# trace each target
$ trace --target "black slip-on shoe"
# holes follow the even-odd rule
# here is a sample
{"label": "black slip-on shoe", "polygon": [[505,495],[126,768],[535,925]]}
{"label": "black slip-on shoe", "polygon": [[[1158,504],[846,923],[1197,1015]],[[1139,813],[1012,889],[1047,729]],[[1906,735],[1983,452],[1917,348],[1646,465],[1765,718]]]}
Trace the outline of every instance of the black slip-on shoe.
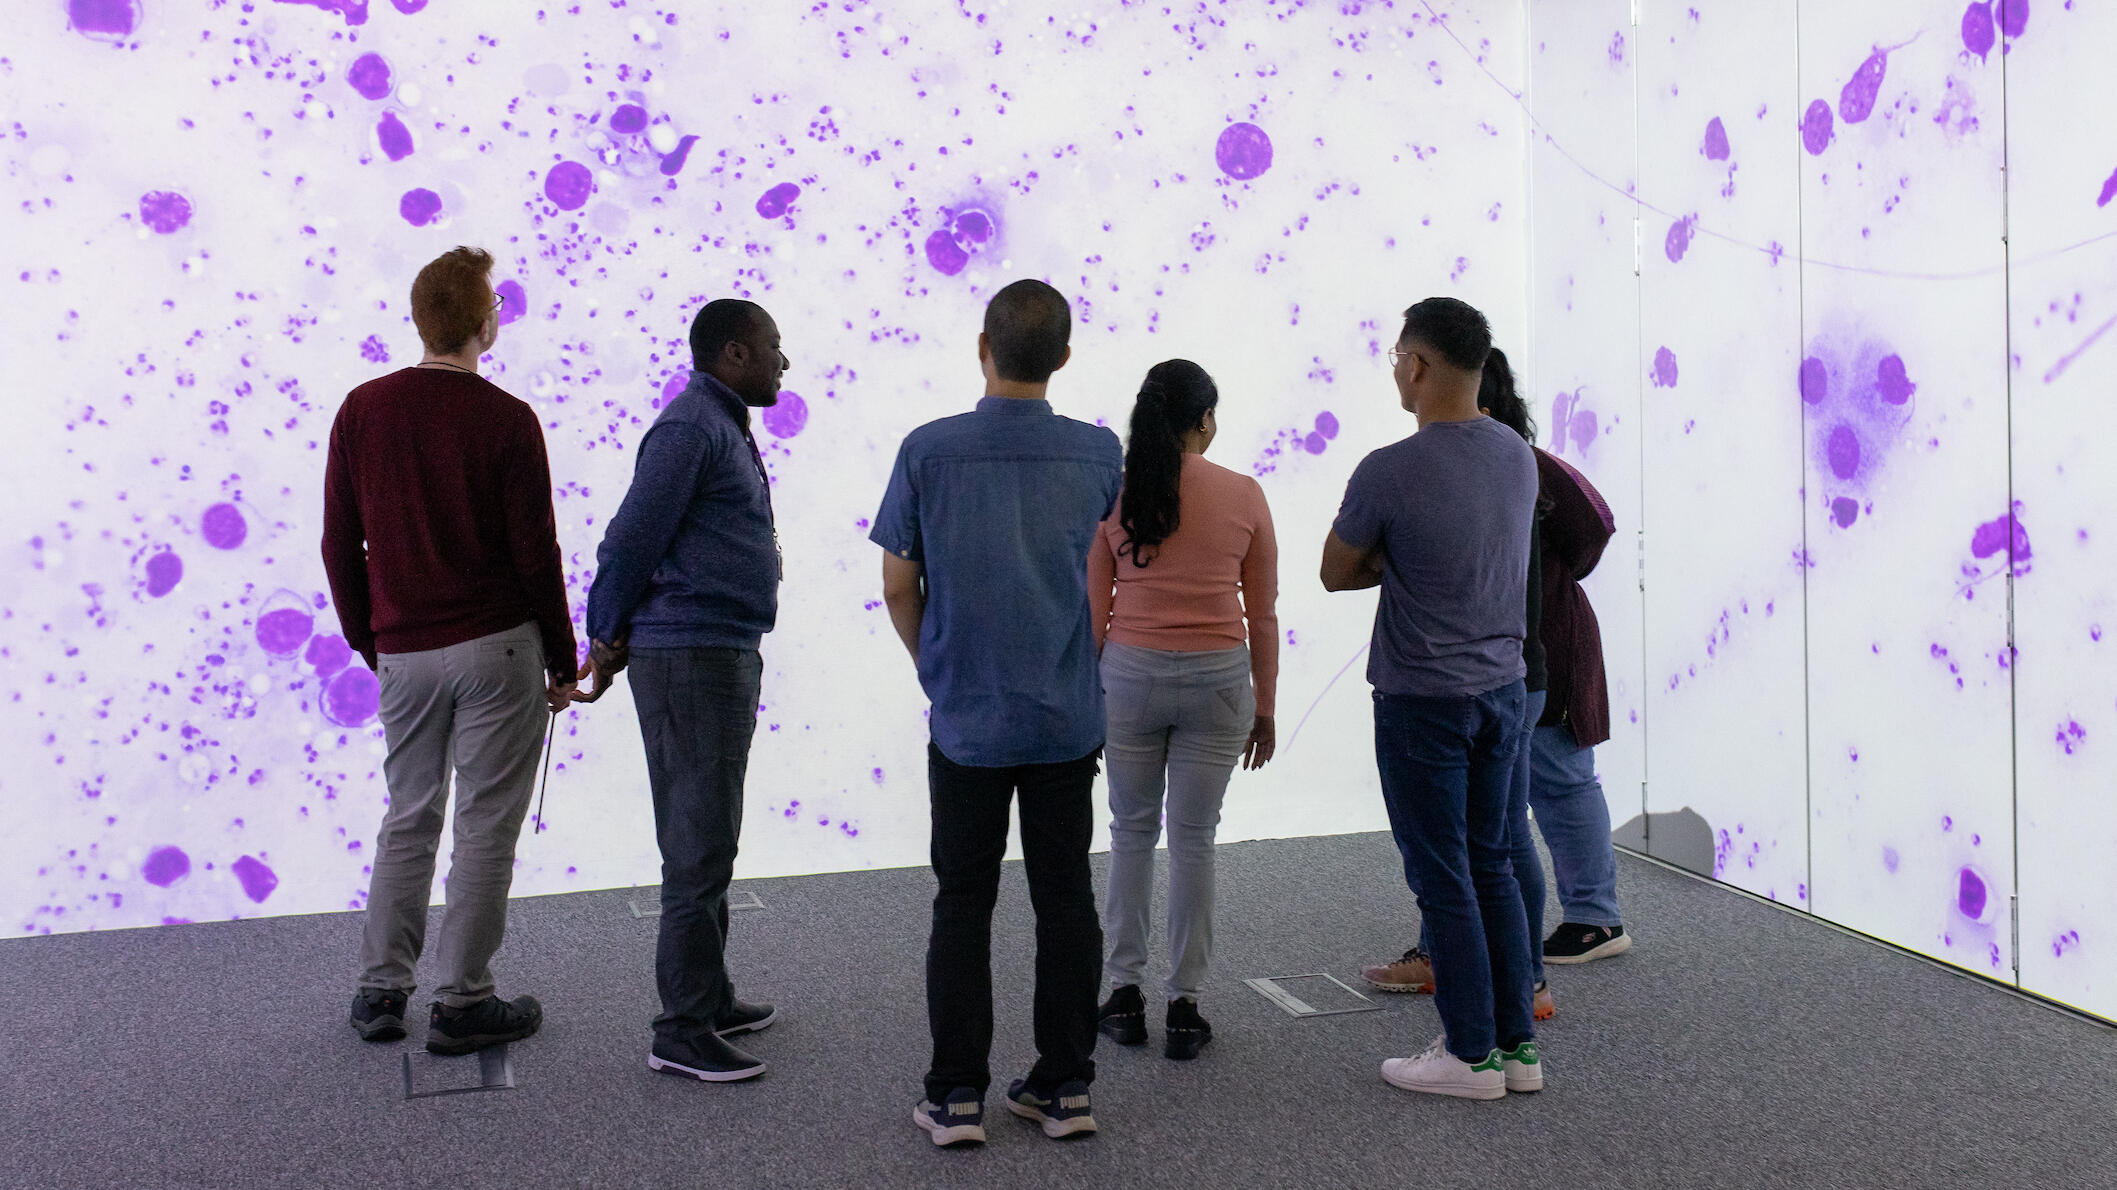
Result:
{"label": "black slip-on shoe", "polygon": [[1129,1046],[1144,1045],[1148,1036],[1145,1024],[1145,1008],[1142,993],[1136,985],[1124,985],[1113,990],[1109,997],[1099,1008],[1097,1025],[1100,1033],[1117,1044]]}
{"label": "black slip-on shoe", "polygon": [[707,1033],[694,1040],[657,1038],[651,1047],[648,1062],[649,1068],[658,1072],[712,1082],[734,1082],[753,1078],[765,1072],[766,1063],[731,1044],[715,1033]]}
{"label": "black slip-on shoe", "polygon": [[723,1038],[762,1030],[773,1024],[777,1018],[776,1008],[768,1004],[752,1004],[738,1000],[733,1001],[729,1009],[716,1023],[715,1032]]}
{"label": "black slip-on shoe", "polygon": [[1189,1060],[1195,1058],[1212,1037],[1211,1025],[1200,1015],[1196,1002],[1188,998],[1179,998],[1168,1002],[1165,1029],[1165,1057],[1176,1060]]}

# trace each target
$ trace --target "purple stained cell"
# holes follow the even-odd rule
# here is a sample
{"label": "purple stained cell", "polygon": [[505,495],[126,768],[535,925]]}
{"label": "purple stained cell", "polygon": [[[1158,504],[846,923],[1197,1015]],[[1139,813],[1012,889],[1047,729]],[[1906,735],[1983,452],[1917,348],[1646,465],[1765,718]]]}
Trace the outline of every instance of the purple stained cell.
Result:
{"label": "purple stained cell", "polygon": [[784,215],[801,193],[801,188],[793,182],[783,182],[773,186],[758,198],[755,204],[755,211],[759,216],[769,219],[776,219]]}
{"label": "purple stained cell", "polygon": [[2097,200],[2097,207],[2103,207],[2109,205],[2113,198],[2117,198],[2117,171],[2113,171],[2109,178],[2104,182]]}
{"label": "purple stained cell", "polygon": [[76,31],[84,34],[123,37],[132,33],[137,27],[141,14],[139,0],[68,0],[67,9],[69,24]]}
{"label": "purple stained cell", "polygon": [[231,865],[231,870],[239,881],[245,895],[254,903],[263,903],[279,885],[279,879],[271,868],[253,856],[244,855]]}
{"label": "purple stained cell", "polygon": [[145,225],[158,234],[171,234],[188,225],[193,213],[192,203],[183,195],[173,191],[152,191],[143,195],[139,201],[139,215]]}
{"label": "purple stained cell", "polygon": [[260,615],[255,627],[255,636],[260,646],[267,652],[276,656],[288,656],[294,654],[313,635],[314,619],[307,611],[297,608],[280,608]]}
{"label": "purple stained cell", "polygon": [[1872,113],[1886,72],[1887,58],[1885,51],[1876,49],[1859,67],[1841,90],[1837,115],[1848,125],[1864,122]]}
{"label": "purple stained cell", "polygon": [[2002,32],[2009,38],[2019,38],[2024,34],[2029,14],[2029,0],[1997,0],[1995,5],[1997,20]]}
{"label": "purple stained cell", "polygon": [[369,0],[274,0],[274,3],[312,7],[328,12],[336,12],[342,16],[348,26],[358,26],[367,23],[369,12]]}
{"label": "purple stained cell", "polygon": [[805,426],[808,416],[808,407],[800,394],[790,390],[783,390],[778,393],[776,403],[763,409],[761,419],[767,431],[777,438],[785,439],[797,436]]}
{"label": "purple stained cell", "polygon": [[410,132],[395,112],[385,112],[376,127],[376,133],[381,150],[392,161],[400,161],[414,152],[414,143]]}
{"label": "purple stained cell", "polygon": [[1885,846],[1882,851],[1882,860],[1884,868],[1893,874],[1898,870],[1900,862],[1899,852],[1893,847]]}
{"label": "purple stained cell", "polygon": [[1833,521],[1841,528],[1850,528],[1859,516],[1859,503],[1848,497],[1837,497],[1832,500],[1831,513]]}
{"label": "purple stained cell", "polygon": [[676,147],[660,160],[659,171],[663,176],[673,177],[680,173],[686,164],[691,150],[700,138],[695,135],[686,135],[680,139]]}
{"label": "purple stained cell", "polygon": [[1959,871],[1958,883],[1957,908],[1965,917],[1982,922],[1989,905],[1988,885],[1982,873],[1975,866],[1965,865]]}
{"label": "purple stained cell", "polygon": [[1321,433],[1312,431],[1301,439],[1301,445],[1309,454],[1322,455],[1327,447],[1327,441]]}
{"label": "purple stained cell", "polygon": [[146,882],[166,889],[190,873],[191,865],[189,857],[183,850],[174,846],[161,846],[150,852],[142,865],[142,875]]}
{"label": "purple stained cell", "polygon": [[1327,439],[1334,439],[1340,431],[1340,423],[1333,413],[1325,411],[1318,414],[1314,423],[1316,432],[1320,433]]}
{"label": "purple stained cell", "polygon": [[231,550],[241,546],[247,537],[247,523],[241,511],[234,504],[224,502],[213,505],[206,509],[201,518],[200,533],[208,544],[218,549]]}
{"label": "purple stained cell", "polygon": [[1728,160],[1730,153],[1730,147],[1722,120],[1717,116],[1710,119],[1706,127],[1701,151],[1709,160],[1720,161]]}
{"label": "purple stained cell", "polygon": [[1973,533],[1971,545],[1973,556],[1982,559],[2004,552],[2008,553],[2014,565],[2018,566],[2032,558],[2030,542],[2024,526],[2018,517],[2011,513],[1977,526]]}
{"label": "purple stained cell", "polygon": [[625,104],[614,110],[609,119],[609,127],[611,131],[623,135],[637,134],[645,129],[648,122],[648,114],[644,107],[634,104]]}
{"label": "purple stained cell", "polygon": [[1679,372],[1676,357],[1667,346],[1661,346],[1656,350],[1652,371],[1652,382],[1657,387],[1673,388],[1677,385]]}
{"label": "purple stained cell", "polygon": [[408,15],[415,14],[426,8],[429,0],[392,0],[393,5],[400,13]]}
{"label": "purple stained cell", "polygon": [[346,668],[351,662],[353,655],[349,645],[342,636],[331,634],[317,634],[309,640],[303,659],[320,677],[327,678]]}
{"label": "purple stained cell", "polygon": [[367,362],[380,364],[389,362],[390,356],[387,346],[378,335],[370,335],[359,344],[360,356]]}
{"label": "purple stained cell", "polygon": [[501,282],[494,287],[495,294],[503,299],[498,316],[498,325],[505,326],[526,316],[528,308],[526,291],[518,281],[510,279]]}
{"label": "purple stained cell", "polygon": [[959,244],[968,250],[974,250],[990,241],[996,229],[993,220],[985,211],[973,208],[964,210],[956,215],[951,224],[951,232]]}
{"label": "purple stained cell", "polygon": [[321,709],[326,719],[339,726],[358,727],[369,721],[376,713],[379,703],[379,683],[374,674],[364,666],[346,668],[328,681],[321,699]]}
{"label": "purple stained cell", "polygon": [[1893,353],[1881,358],[1877,368],[1876,392],[1886,402],[1892,405],[1904,405],[1916,391],[1917,385],[1909,380],[1904,363],[1899,355]]}
{"label": "purple stained cell", "polygon": [[1576,408],[1570,419],[1569,430],[1577,451],[1585,452],[1599,436],[1599,427],[1597,415],[1592,409]]}
{"label": "purple stained cell", "polygon": [[584,206],[594,189],[593,175],[586,165],[572,161],[562,161],[546,172],[543,187],[544,196],[560,209],[568,211],[577,210]]}
{"label": "purple stained cell", "polygon": [[678,396],[688,387],[692,373],[689,368],[678,368],[664,383],[661,390],[661,397],[657,407],[664,405]]}
{"label": "purple stained cell", "polygon": [[1986,58],[1995,43],[1995,28],[1991,5],[1981,0],[1969,5],[1963,14],[1960,25],[1961,38],[1966,50],[1977,55],[1982,59]]}
{"label": "purple stained cell", "polygon": [[1827,101],[1817,98],[1807,109],[1801,124],[1803,144],[1809,154],[1821,156],[1833,138],[1833,117],[1831,107]]}
{"label": "purple stained cell", "polygon": [[1848,424],[1840,422],[1831,429],[1826,446],[1826,457],[1833,474],[1840,479],[1850,479],[1857,473],[1861,460],[1861,445],[1856,431]]}
{"label": "purple stained cell", "polygon": [[1671,225],[1665,237],[1665,254],[1671,262],[1678,262],[1684,257],[1694,235],[1696,223],[1696,216],[1686,216]]}
{"label": "purple stained cell", "polygon": [[183,564],[178,554],[165,549],[149,558],[145,564],[146,583],[145,588],[149,597],[160,598],[168,594],[181,580],[183,573]]}
{"label": "purple stained cell", "polygon": [[1269,136],[1258,126],[1244,121],[1230,125],[1221,132],[1216,143],[1214,159],[1224,174],[1238,181],[1251,180],[1265,173],[1273,164],[1273,147]]}
{"label": "purple stained cell", "polygon": [[1828,368],[1820,358],[1810,355],[1803,360],[1799,373],[1799,386],[1804,402],[1811,405],[1820,405],[1828,394]]}
{"label": "purple stained cell", "polygon": [[443,205],[440,196],[432,190],[424,188],[415,188],[401,195],[398,209],[401,217],[414,227],[425,226],[439,216]]}
{"label": "purple stained cell", "polygon": [[960,273],[968,263],[969,255],[956,241],[949,230],[936,230],[925,239],[924,248],[926,259],[932,267],[943,274],[952,276]]}
{"label": "purple stained cell", "polygon": [[381,100],[389,94],[393,84],[392,71],[386,60],[378,53],[370,52],[362,55],[354,61],[347,74],[347,81],[358,94],[369,100]]}

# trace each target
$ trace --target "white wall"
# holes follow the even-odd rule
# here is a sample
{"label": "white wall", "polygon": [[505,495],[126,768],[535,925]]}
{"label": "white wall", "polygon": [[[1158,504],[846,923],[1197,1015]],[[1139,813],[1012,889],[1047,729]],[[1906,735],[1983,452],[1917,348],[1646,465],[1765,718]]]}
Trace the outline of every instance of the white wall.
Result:
{"label": "white wall", "polygon": [[[1644,749],[1647,818],[1631,834],[1655,854],[1950,962],[2099,1012],[2117,1015],[2117,955],[2091,907],[2110,904],[2117,880],[2099,859],[2117,834],[2112,765],[2095,759],[2117,703],[2100,637],[2109,613],[2107,523],[2117,507],[2112,448],[2090,428],[2106,322],[2117,326],[2117,216],[2106,161],[2080,150],[2112,141],[2117,107],[2097,100],[2089,48],[2112,44],[2111,15],[2084,6],[1944,7],[1898,0],[1865,4],[1640,2],[1585,4],[1538,0],[1531,4],[1532,84],[1549,138],[1537,147],[1530,291],[1545,398],[1581,383],[1641,410],[1636,453],[1576,458],[1597,481],[1622,488],[1646,477],[1634,527],[1644,529],[1645,715],[1603,767],[1614,807],[1629,801],[1635,749]],[[1639,220],[1639,275],[1623,276],[1607,225]],[[1638,595],[1613,578],[1592,590],[1606,621]],[[1595,302],[1577,301],[1577,277],[1599,267]]]}

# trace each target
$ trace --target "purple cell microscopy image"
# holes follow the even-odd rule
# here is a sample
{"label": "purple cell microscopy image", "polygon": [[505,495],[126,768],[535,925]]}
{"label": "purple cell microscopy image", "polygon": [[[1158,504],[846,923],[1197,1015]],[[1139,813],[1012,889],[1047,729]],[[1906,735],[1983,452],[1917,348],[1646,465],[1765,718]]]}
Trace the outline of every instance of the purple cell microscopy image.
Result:
{"label": "purple cell microscopy image", "polygon": [[1810,155],[1819,156],[1827,149],[1833,138],[1833,114],[1828,102],[1818,98],[1812,102],[1807,109],[1801,124],[1803,145]]}
{"label": "purple cell microscopy image", "polygon": [[1725,128],[1720,117],[1716,116],[1709,120],[1705,130],[1701,151],[1708,160],[1720,161],[1728,160],[1730,156],[1730,145]]}
{"label": "purple cell microscopy image", "polygon": [[237,859],[229,868],[236,877],[244,894],[251,902],[261,904],[276,890],[280,882],[278,877],[270,867],[254,856],[245,855]]}
{"label": "purple cell microscopy image", "polygon": [[1222,173],[1238,181],[1247,181],[1263,175],[1273,165],[1273,144],[1266,132],[1253,123],[1239,122],[1230,125],[1221,132],[1215,146],[1215,160]]}
{"label": "purple cell microscopy image", "polygon": [[762,194],[755,203],[756,214],[768,219],[775,219],[784,215],[802,192],[798,185],[790,182],[783,182],[773,186]]}
{"label": "purple cell microscopy image", "polygon": [[645,108],[636,104],[623,104],[613,111],[609,119],[610,131],[623,135],[632,135],[642,132],[647,126],[649,117]]}
{"label": "purple cell microscopy image", "polygon": [[155,849],[148,854],[140,870],[141,877],[151,884],[163,888],[168,888],[187,876],[191,870],[191,859],[182,849],[172,846],[163,846]]}
{"label": "purple cell microscopy image", "polygon": [[92,36],[122,38],[133,33],[138,26],[141,15],[141,0],[67,0],[66,8],[69,24],[75,31]]}
{"label": "purple cell microscopy image", "polygon": [[225,502],[212,505],[203,511],[200,521],[200,534],[209,545],[222,550],[232,550],[241,546],[247,538],[249,530],[246,518],[234,504]]}
{"label": "purple cell microscopy image", "polygon": [[579,162],[565,161],[551,168],[545,175],[543,183],[543,194],[558,208],[565,211],[579,210],[586,203],[594,188],[594,178],[589,169]]}
{"label": "purple cell microscopy image", "polygon": [[390,92],[393,85],[393,76],[388,62],[378,53],[368,52],[355,59],[346,76],[348,84],[364,98],[371,100],[383,100]]}
{"label": "purple cell microscopy image", "polygon": [[155,191],[142,195],[137,206],[142,223],[156,233],[166,235],[176,232],[189,224],[193,213],[192,203],[183,195],[172,191]]}
{"label": "purple cell microscopy image", "polygon": [[761,418],[767,431],[777,439],[790,439],[800,434],[807,423],[809,412],[807,404],[799,394],[790,390],[783,390],[778,394],[777,403],[761,410]]}
{"label": "purple cell microscopy image", "polygon": [[183,565],[180,557],[173,551],[163,550],[150,557],[145,564],[146,581],[144,585],[147,594],[154,598],[161,598],[174,590],[183,577]]}
{"label": "purple cell microscopy image", "polygon": [[398,213],[405,222],[415,227],[422,227],[439,217],[443,208],[442,198],[435,192],[425,188],[414,188],[401,195],[398,204]]}
{"label": "purple cell microscopy image", "polygon": [[414,153],[414,143],[411,133],[394,112],[388,112],[382,116],[376,127],[377,140],[385,156],[392,161],[400,161]]}

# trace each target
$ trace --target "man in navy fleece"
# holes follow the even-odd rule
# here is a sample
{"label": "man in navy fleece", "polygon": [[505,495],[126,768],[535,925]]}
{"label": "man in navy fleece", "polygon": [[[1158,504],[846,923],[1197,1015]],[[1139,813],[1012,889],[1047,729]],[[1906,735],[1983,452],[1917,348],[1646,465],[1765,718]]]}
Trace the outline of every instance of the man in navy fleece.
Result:
{"label": "man in navy fleece", "polygon": [[592,651],[580,678],[595,677],[591,701],[629,664],[646,757],[664,879],[655,972],[663,1010],[655,1019],[649,1068],[712,1082],[740,1081],[763,1073],[765,1064],[725,1039],[768,1027],[777,1017],[772,1006],[737,1001],[726,969],[727,897],[740,832],[745,773],[759,705],[761,677],[760,639],[774,627],[781,570],[767,474],[750,430],[750,408],[775,405],[787,362],[774,320],[753,302],[726,299],[709,302],[689,330],[695,368],[689,384],[661,413],[640,444],[632,485],[606,530],[586,611]]}

